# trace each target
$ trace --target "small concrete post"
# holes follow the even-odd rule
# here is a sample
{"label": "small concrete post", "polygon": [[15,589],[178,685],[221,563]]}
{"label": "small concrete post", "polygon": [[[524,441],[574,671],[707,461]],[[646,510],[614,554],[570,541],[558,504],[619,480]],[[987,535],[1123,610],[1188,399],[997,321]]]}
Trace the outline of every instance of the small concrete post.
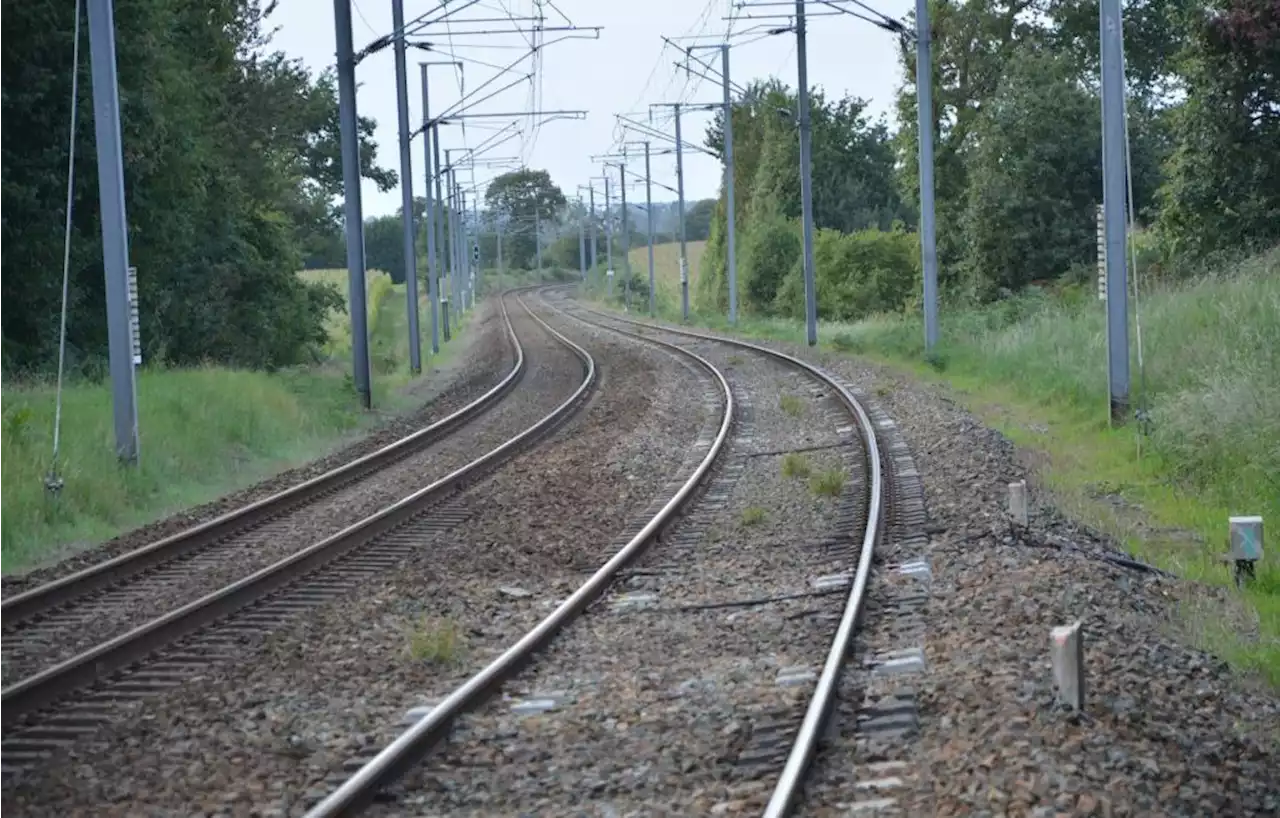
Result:
{"label": "small concrete post", "polygon": [[1009,495],[1008,502],[1008,511],[1011,518],[1016,525],[1026,527],[1029,522],[1026,480],[1020,480],[1008,484]]}
{"label": "small concrete post", "polygon": [[1263,538],[1263,518],[1259,516],[1234,516],[1229,518],[1230,544],[1229,558],[1234,562],[1234,577],[1238,587],[1254,579],[1256,563],[1262,558]]}
{"label": "small concrete post", "polygon": [[1082,623],[1078,620],[1070,625],[1056,627],[1051,630],[1051,659],[1059,700],[1077,711],[1084,710],[1085,690]]}

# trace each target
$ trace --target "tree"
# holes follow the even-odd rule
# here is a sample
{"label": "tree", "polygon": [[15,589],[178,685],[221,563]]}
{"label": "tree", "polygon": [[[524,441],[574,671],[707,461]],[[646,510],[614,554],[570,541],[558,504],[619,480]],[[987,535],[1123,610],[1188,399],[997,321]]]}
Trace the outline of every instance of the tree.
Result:
{"label": "tree", "polygon": [[1280,240],[1280,8],[1270,0],[1215,0],[1207,13],[1197,9],[1184,15],[1186,44],[1176,60],[1187,87],[1187,101],[1174,115],[1174,134],[1177,146],[1167,165],[1167,182],[1161,193],[1160,231],[1175,249],[1195,255]]}
{"label": "tree", "polygon": [[486,208],[504,224],[504,255],[508,266],[530,268],[536,265],[536,250],[534,239],[535,223],[555,221],[566,205],[566,199],[545,170],[526,169],[506,173],[494,179],[487,188],[485,195]]}
{"label": "tree", "polygon": [[965,247],[964,268],[977,291],[989,295],[1001,287],[1015,290],[1036,279],[1057,277],[1073,264],[1087,262],[1095,251],[1096,232],[1095,209],[1101,188],[1100,102],[1075,82],[1068,65],[1051,52],[1027,46],[1006,64],[1006,76],[972,124],[975,145],[967,163],[970,182],[961,230]]}
{"label": "tree", "polygon": [[696,202],[685,213],[685,227],[687,240],[694,241],[706,240],[710,233],[711,223],[716,207],[716,199],[704,199]]}
{"label": "tree", "polygon": [[[131,263],[138,266],[142,340],[146,359],[183,364],[206,360],[268,368],[305,360],[308,345],[324,341],[324,316],[343,301],[333,290],[303,282],[296,274],[301,262],[300,225],[323,222],[341,175],[336,164],[336,102],[327,83],[269,47],[264,8],[255,0],[214,0],[199,5],[173,0],[117,0],[115,21],[121,48],[117,51]],[[39,1],[3,4],[10,47],[4,51],[3,148],[3,345],[6,370],[45,370],[57,360],[67,153],[66,132],[75,4]],[[107,344],[88,50],[82,42],[67,340],[73,368],[100,372]],[[373,143],[365,139],[366,172],[382,184],[394,184],[395,175],[375,167]],[[371,134],[372,122],[364,121],[361,132]]]}

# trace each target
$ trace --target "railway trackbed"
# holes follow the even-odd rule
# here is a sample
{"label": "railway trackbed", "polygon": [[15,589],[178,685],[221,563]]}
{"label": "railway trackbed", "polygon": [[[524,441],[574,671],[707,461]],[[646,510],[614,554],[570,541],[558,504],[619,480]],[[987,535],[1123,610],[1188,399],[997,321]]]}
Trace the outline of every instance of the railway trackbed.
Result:
{"label": "railway trackbed", "polygon": [[[283,622],[348,591],[357,581],[389,568],[426,538],[457,525],[466,515],[452,501],[458,492],[560,426],[585,401],[596,381],[596,363],[588,352],[548,326],[514,293],[528,323],[555,354],[577,362],[577,366],[553,365],[553,352],[543,352],[541,365],[530,367],[523,343],[503,299],[502,310],[517,362],[499,384],[458,412],[366,457],[208,523],[3,601],[5,670],[21,677],[3,689],[3,761],[6,775],[37,764],[55,749],[93,731],[122,706],[175,686],[213,663],[232,658],[238,643],[268,633]],[[324,514],[323,509],[347,499],[345,515]]]}
{"label": "railway trackbed", "polygon": [[[592,575],[501,655],[436,702],[311,809],[307,818],[348,814],[363,808],[473,814],[561,814],[589,802],[621,814],[650,810],[665,814],[724,814],[724,803],[701,786],[712,780],[750,782],[767,815],[784,815],[794,803],[829,719],[861,614],[876,546],[884,530],[886,495],[875,424],[847,387],[816,367],[775,351],[742,342],[651,327],[621,329],[622,320],[579,312],[571,317],[678,353],[696,362],[723,391],[723,410],[713,433],[700,437],[694,471],[621,536]],[[753,552],[744,533],[724,535],[727,519],[744,528],[755,524],[740,506],[742,484],[751,492],[794,496],[796,482],[782,491],[760,484],[761,466],[771,472],[783,458],[800,452],[846,476],[829,502],[783,508],[795,542],[771,542]],[[802,392],[826,431],[792,437],[786,447],[770,450],[760,429],[761,400],[736,371],[729,376],[708,358],[734,352],[726,369],[758,369]],[[706,716],[702,693],[727,682],[699,678],[696,669],[725,671],[728,687],[738,687],[726,710]],[[748,683],[761,667],[770,667],[767,684]]]}

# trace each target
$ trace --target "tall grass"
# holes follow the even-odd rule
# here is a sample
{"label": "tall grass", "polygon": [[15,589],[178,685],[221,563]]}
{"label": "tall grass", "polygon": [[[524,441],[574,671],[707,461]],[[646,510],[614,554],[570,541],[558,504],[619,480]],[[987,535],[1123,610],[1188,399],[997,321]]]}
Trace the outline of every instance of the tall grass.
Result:
{"label": "tall grass", "polygon": [[[269,374],[216,367],[185,369],[144,368],[137,373],[141,456],[138,469],[122,469],[115,460],[109,384],[74,382],[64,389],[60,471],[65,485],[56,499],[45,492],[43,479],[49,468],[55,390],[49,382],[4,383],[0,445],[2,497],[0,536],[0,564],[6,573],[40,563],[185,507],[201,503],[328,451],[373,420],[360,411],[350,384],[351,340],[348,315],[337,310],[328,319],[329,338],[318,366]],[[398,389],[409,380],[405,285],[393,285],[386,273],[370,273],[367,293],[375,407],[396,409],[405,405]],[[307,279],[330,282],[345,294],[346,271],[321,270],[302,273]],[[429,352],[429,314],[424,292],[418,299],[424,358]]]}
{"label": "tall grass", "polygon": [[56,499],[46,494],[43,479],[49,468],[55,391],[50,384],[7,385],[4,390],[2,449],[2,566],[7,573],[67,551],[70,544],[98,541],[172,510],[211,499],[227,489],[255,481],[300,458],[314,454],[358,425],[361,420],[339,378],[308,372],[262,373],[210,367],[178,370],[142,369],[137,379],[141,452],[139,468],[122,468],[115,459],[110,385],[77,383],[64,389],[60,472],[65,485]]}

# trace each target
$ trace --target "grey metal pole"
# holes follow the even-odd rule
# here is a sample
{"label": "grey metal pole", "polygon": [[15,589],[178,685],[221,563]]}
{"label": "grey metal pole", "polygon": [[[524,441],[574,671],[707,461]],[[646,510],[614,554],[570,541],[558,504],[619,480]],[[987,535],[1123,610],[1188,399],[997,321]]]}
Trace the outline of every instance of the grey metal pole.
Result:
{"label": "grey metal pole", "polygon": [[[630,246],[629,228],[626,197],[626,164],[625,160],[619,165],[620,181],[621,224],[622,236],[622,263],[624,298],[624,304],[629,308],[630,286],[630,275],[629,254]],[[626,153],[624,147],[623,152],[624,158]]]}
{"label": "grey metal pole", "polygon": [[1124,72],[1122,52],[1121,11],[1120,0],[1101,0],[1100,9],[1102,118],[1107,324],[1110,417],[1113,423],[1124,423],[1128,415],[1130,399],[1129,344],[1127,318],[1126,219]]}
{"label": "grey metal pole", "polygon": [[469,266],[467,248],[469,243],[467,234],[466,215],[467,207],[465,193],[459,185],[458,192],[458,215],[457,219],[458,237],[458,259],[456,292],[459,302],[456,308],[460,316],[465,313],[466,303],[465,280]]}
{"label": "grey metal pole", "polygon": [[689,318],[689,277],[686,246],[683,158],[681,128],[681,106],[677,103],[674,107],[676,153],[677,163],[677,186],[680,248],[679,259],[679,265],[683,320],[687,322]]}
{"label": "grey metal pole", "polygon": [[584,221],[580,217],[579,222],[579,244],[580,272],[581,280],[585,282],[587,273],[585,225]]}
{"label": "grey metal pole", "polygon": [[451,323],[456,323],[453,319],[457,318],[456,297],[454,286],[457,258],[456,209],[455,187],[452,180],[453,174],[451,163],[450,150],[446,149],[446,163],[450,163],[446,172],[449,176],[446,183],[448,192],[447,207],[448,263],[448,301]]}
{"label": "grey metal pole", "polygon": [[472,205],[473,221],[473,239],[471,251],[471,277],[468,284],[471,306],[475,306],[477,284],[479,280],[481,269],[480,246],[481,228],[478,205],[480,196],[477,189]]}
{"label": "grey metal pole", "polygon": [[805,0],[796,0],[796,22],[795,26],[797,41],[800,166],[803,232],[803,268],[805,295],[806,336],[808,345],[813,346],[817,344],[816,321],[817,312],[813,246],[813,221],[810,140],[811,123],[809,105],[809,90],[807,84],[807,56],[806,45]]}
{"label": "grey metal pole", "polygon": [[128,270],[129,258],[114,31],[113,0],[91,0],[88,4],[88,17],[101,221],[114,427],[117,457],[124,463],[137,464],[139,456],[139,435],[135,373],[133,361]]}
{"label": "grey metal pole", "polygon": [[[446,237],[449,224],[449,210],[444,190],[444,171],[440,161],[439,123],[432,125],[431,145],[433,161],[435,194],[436,201],[444,208],[444,212],[437,216],[437,246],[439,250],[439,267],[437,271],[441,279],[445,276],[448,259],[448,252],[452,246],[451,239],[446,246]],[[442,301],[447,305],[444,284],[438,278],[436,284]],[[445,340],[449,340],[447,332]]]}
{"label": "grey metal pole", "polygon": [[455,313],[460,319],[465,311],[465,295],[463,291],[462,281],[465,275],[466,259],[465,193],[457,182],[456,171],[453,175],[455,190],[455,199],[457,206],[457,213],[455,218],[457,263],[455,267],[455,278],[452,291],[456,302],[454,306]]}
{"label": "grey metal pole", "polygon": [[497,224],[497,263],[499,274],[502,274],[504,270],[504,266],[502,248],[502,224],[500,219]]}
{"label": "grey metal pole", "polygon": [[645,140],[645,163],[647,232],[648,240],[647,244],[649,297],[649,312],[651,317],[656,317],[655,282],[654,247],[654,226],[651,190],[650,142]]}
{"label": "grey metal pole", "polygon": [[353,353],[354,382],[364,408],[371,408],[371,381],[367,318],[365,262],[361,193],[361,177],[357,123],[355,68],[352,40],[352,24],[350,0],[334,0],[341,146],[343,165],[345,208],[345,224]]}
{"label": "grey metal pole", "polygon": [[403,0],[392,0],[395,35],[394,52],[396,83],[402,194],[404,262],[409,340],[410,372],[415,375],[421,372],[421,348],[417,286],[415,230],[413,211],[413,195],[406,59]]}
{"label": "grey metal pole", "polygon": [[916,0],[917,44],[917,77],[919,151],[920,223],[923,275],[925,338],[926,351],[931,351],[939,339],[938,314],[938,264],[936,246],[934,188],[934,157],[933,134],[935,123],[932,105],[932,88],[931,31],[927,0]]}
{"label": "grey metal pole", "polygon": [[432,182],[434,171],[432,160],[431,130],[429,126],[428,66],[424,63],[420,65],[422,93],[424,162],[425,168],[425,183],[424,187],[426,203],[425,216],[425,227],[427,250],[428,274],[428,299],[430,303],[431,327],[431,346],[432,354],[439,354],[439,313],[437,286],[436,217],[434,196],[432,190]]}
{"label": "grey metal pole", "polygon": [[535,208],[535,229],[534,233],[535,245],[537,279],[540,283],[543,279],[543,270],[541,250],[540,231],[540,212]]}
{"label": "grey metal pole", "polygon": [[589,186],[590,223],[591,246],[590,250],[591,266],[594,271],[598,264],[598,235],[596,223],[596,214],[594,202],[594,185],[592,181]]}
{"label": "grey metal pole", "polygon": [[608,283],[607,290],[608,297],[613,298],[613,283],[614,277],[613,256],[612,252],[613,242],[612,217],[610,207],[610,199],[609,178],[607,173],[604,178],[605,188],[605,211],[607,258],[607,270],[606,275]]}
{"label": "grey metal pole", "polygon": [[732,107],[730,86],[729,45],[726,43],[721,46],[723,83],[724,113],[724,134],[727,240],[727,257],[729,300],[729,320],[731,325],[736,324],[738,303],[736,259],[736,228],[735,209]]}

